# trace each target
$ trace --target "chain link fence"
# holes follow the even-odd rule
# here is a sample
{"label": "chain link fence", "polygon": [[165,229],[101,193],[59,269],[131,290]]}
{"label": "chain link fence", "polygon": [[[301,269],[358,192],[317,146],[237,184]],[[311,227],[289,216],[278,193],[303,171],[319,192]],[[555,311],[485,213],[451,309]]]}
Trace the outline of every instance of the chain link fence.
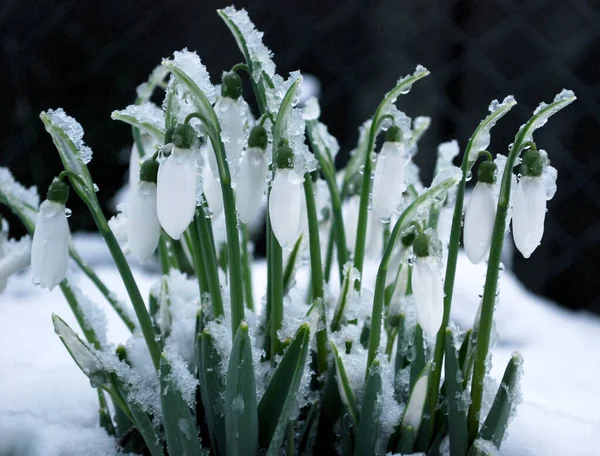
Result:
{"label": "chain link fence", "polygon": [[[420,62],[433,73],[402,98],[400,107],[411,116],[428,115],[434,119],[417,158],[425,183],[430,179],[437,144],[455,137],[463,147],[492,100],[512,93],[520,103],[494,130],[491,151],[504,153],[520,125],[525,122],[540,101],[548,101],[564,87],[574,90],[580,100],[550,121],[536,136],[538,146],[547,150],[554,166],[559,170],[559,190],[549,205],[544,242],[528,262],[515,254],[514,270],[529,288],[572,308],[586,308],[600,314],[600,155],[596,150],[600,137],[600,2],[590,0],[470,1],[435,0],[379,1],[265,0],[258,2],[236,2],[237,7],[245,6],[273,51],[281,74],[298,68],[319,78],[323,119],[342,144],[341,163],[357,139],[357,125],[370,116],[385,92]],[[104,205],[122,183],[126,172],[122,154],[131,143],[129,128],[110,120],[110,112],[132,102],[136,85],[166,56],[185,46],[198,51],[214,79],[241,59],[229,32],[214,12],[222,2],[126,0],[97,3],[72,0],[22,2],[6,0],[0,6],[0,53],[5,66],[0,78],[4,90],[0,142],[0,165],[10,167],[22,182],[45,188],[59,168],[58,157],[38,118],[39,111],[59,105],[82,122],[95,155],[91,166]],[[73,197],[69,204],[77,215],[70,220],[75,229],[94,229],[81,204]]]}

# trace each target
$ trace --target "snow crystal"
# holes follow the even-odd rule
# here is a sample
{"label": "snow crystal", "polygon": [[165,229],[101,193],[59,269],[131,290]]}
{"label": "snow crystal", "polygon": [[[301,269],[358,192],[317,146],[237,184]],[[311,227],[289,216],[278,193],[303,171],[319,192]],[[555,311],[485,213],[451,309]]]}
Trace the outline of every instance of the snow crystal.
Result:
{"label": "snow crystal", "polygon": [[83,140],[84,131],[81,125],[72,117],[66,114],[62,108],[57,108],[56,110],[50,109],[46,112],[46,115],[55,126],[63,130],[74,145],[78,152],[78,156],[85,165],[92,160],[92,150],[87,146],[85,144]]}
{"label": "snow crystal", "polygon": [[7,278],[22,269],[28,266],[30,262],[31,248],[31,238],[29,235],[23,236],[20,240],[16,241],[12,239],[8,241],[5,240],[5,233],[0,231],[0,293],[2,292],[7,282]]}
{"label": "snow crystal", "polygon": [[459,154],[460,150],[458,142],[455,138],[452,140],[447,142],[441,143],[438,147],[437,151],[436,174],[449,167],[453,165],[453,161],[455,157]]}
{"label": "snow crystal", "polygon": [[[516,104],[516,102],[513,96],[509,95],[501,103],[496,100],[492,101],[489,107],[490,114],[482,121],[470,141],[471,145],[469,153],[469,161],[474,162],[477,160],[479,152],[487,149],[491,140],[491,130],[495,125],[497,120],[499,120],[510,108]],[[508,108],[504,113],[504,114],[498,115],[497,110]]]}
{"label": "snow crystal", "polygon": [[[396,87],[404,83],[408,80],[415,77],[421,77],[426,75],[430,72],[422,65],[417,65],[413,74],[411,75],[407,75],[401,78],[397,81]],[[407,94],[412,89],[412,83],[403,89],[400,93],[403,94]],[[396,100],[396,98],[391,101],[392,105]]]}
{"label": "snow crystal", "polygon": [[258,82],[263,71],[270,77],[273,78],[275,71],[275,65],[272,59],[272,52],[263,44],[262,40],[264,33],[257,30],[244,9],[236,10],[234,6],[229,6],[220,11],[233,22],[240,32],[243,37],[251,59],[253,68],[253,79]]}
{"label": "snow crystal", "polygon": [[335,137],[329,133],[328,129],[326,125],[320,122],[317,122],[315,130],[316,136],[321,143],[327,148],[331,157],[334,161],[340,149],[339,143]]}
{"label": "snow crystal", "polygon": [[143,100],[148,100],[152,95],[153,90],[157,85],[161,85],[166,77],[169,73],[168,69],[161,65],[154,68],[147,81],[139,85],[136,89],[136,93],[138,97]]}
{"label": "snow crystal", "polygon": [[411,126],[412,122],[410,118],[405,113],[401,111],[393,104],[389,104],[381,115],[388,115],[393,117],[393,121],[387,117],[381,122],[381,127],[385,130],[392,126],[392,124],[400,128],[402,132],[402,140],[406,142],[410,141],[412,135]]}
{"label": "snow crystal", "polygon": [[185,48],[181,51],[176,51],[173,55],[173,59],[163,59],[162,64],[168,67],[172,66],[184,72],[198,87],[204,94],[211,104],[216,101],[216,92],[215,88],[211,82],[210,77],[205,67],[202,63],[196,52],[191,52]]}
{"label": "snow crystal", "polygon": [[479,438],[473,442],[473,448],[479,452],[479,454],[483,454],[487,456],[500,456],[500,453],[493,443],[491,441],[487,441]]}
{"label": "snow crystal", "polygon": [[398,403],[395,398],[394,385],[394,370],[392,364],[388,361],[387,357],[384,357],[379,367],[382,381],[382,391],[378,400],[382,402],[381,429],[380,431],[384,441],[387,441],[388,437],[393,431],[400,419],[404,410],[404,406]]}
{"label": "snow crystal", "polygon": [[84,294],[80,288],[73,284],[74,280],[70,276],[70,286],[77,301],[83,317],[85,328],[92,331],[96,334],[99,343],[102,348],[108,348],[107,335],[107,320],[105,312],[97,304],[92,301]]}
{"label": "snow crystal", "polygon": [[307,121],[314,120],[318,120],[321,114],[319,102],[317,98],[313,96],[308,99],[305,103],[304,107],[302,109],[303,119]]}
{"label": "snow crystal", "polygon": [[414,119],[411,134],[411,138],[408,144],[408,148],[411,156],[415,156],[418,152],[418,148],[417,144],[420,139],[428,129],[431,123],[431,118],[426,116],[419,116]]}
{"label": "snow crystal", "polygon": [[165,124],[164,111],[154,103],[150,102],[148,102],[141,104],[133,104],[128,106],[122,110],[116,110],[111,113],[111,118],[116,119],[120,117],[132,117],[142,124],[148,124],[155,128],[161,132],[164,132],[165,128]]}
{"label": "snow crystal", "polygon": [[187,364],[177,351],[172,348],[168,348],[164,351],[171,366],[172,371],[170,375],[171,382],[181,394],[184,400],[190,408],[193,408],[195,403],[195,392],[198,385],[198,381],[192,374],[189,369]]}
{"label": "snow crystal", "polygon": [[435,177],[432,183],[431,188],[438,184],[449,179],[453,179],[458,183],[462,178],[462,171],[459,167],[453,166],[449,166],[438,173]]}

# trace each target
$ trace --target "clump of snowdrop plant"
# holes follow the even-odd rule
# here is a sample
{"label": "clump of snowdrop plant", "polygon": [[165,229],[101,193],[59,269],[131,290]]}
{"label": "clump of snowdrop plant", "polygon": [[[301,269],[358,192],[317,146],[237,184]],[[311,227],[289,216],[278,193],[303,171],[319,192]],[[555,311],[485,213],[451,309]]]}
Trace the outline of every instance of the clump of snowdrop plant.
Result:
{"label": "clump of snowdrop plant", "polygon": [[[338,171],[333,164],[340,146],[319,120],[320,110],[315,98],[299,105],[300,72],[291,73],[287,79],[277,74],[271,55],[245,11],[230,7],[217,11],[234,36],[245,60],[224,73],[218,91],[196,53],[183,49],[164,61],[138,89],[136,103],[111,115],[133,126],[131,193],[118,216],[109,223],[102,212],[87,165],[93,154],[83,140],[83,128],[60,108],[41,113],[41,120],[56,146],[64,166],[41,205],[36,189],[21,187],[7,169],[0,169],[0,201],[10,207],[33,237],[8,241],[4,222],[0,231],[0,285],[30,261],[35,284],[52,289],[58,284],[78,320],[80,335],[54,314],[54,328],[72,357],[98,393],[100,423],[125,451],[150,455],[421,454],[458,456],[496,454],[519,400],[520,354],[513,354],[497,391],[488,391],[489,353],[502,247],[511,216],[516,247],[528,258],[542,239],[546,202],[555,193],[556,170],[549,166],[548,154],[536,148],[532,133],[576,97],[565,89],[549,104],[542,103],[517,133],[505,156],[488,152],[491,128],[517,104],[512,96],[493,102],[464,149],[460,168],[451,164],[460,149],[455,141],[440,145],[435,179],[428,187],[421,183],[412,159],[430,120],[422,116],[413,120],[396,108],[397,99],[430,73],[422,67],[398,81],[359,130],[359,140],[348,164]],[[69,188],[86,203],[123,279],[131,305],[119,301],[70,245],[66,204]],[[473,329],[461,330],[449,322],[461,232],[469,260],[488,263],[485,287]],[[133,334],[117,347],[107,343],[97,309],[66,276],[69,256],[100,290]],[[252,248],[248,226],[261,214],[260,205],[267,205],[267,285],[263,290],[252,277]],[[156,251],[162,274],[146,299],[140,293],[129,264],[151,260]],[[462,225],[466,183],[475,170],[478,177]],[[149,100],[159,92],[165,97],[160,107]],[[249,80],[253,93],[243,93],[242,77]],[[252,111],[244,99],[253,96],[259,109]],[[264,296],[260,306],[253,300],[254,292]]]}

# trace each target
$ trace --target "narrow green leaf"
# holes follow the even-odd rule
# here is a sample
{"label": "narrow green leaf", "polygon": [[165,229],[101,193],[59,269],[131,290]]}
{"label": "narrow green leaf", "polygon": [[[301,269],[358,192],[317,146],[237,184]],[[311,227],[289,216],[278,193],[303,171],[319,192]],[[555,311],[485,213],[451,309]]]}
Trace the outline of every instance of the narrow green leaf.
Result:
{"label": "narrow green leaf", "polygon": [[396,453],[403,454],[407,454],[411,453],[416,439],[416,433],[412,426],[409,426],[405,428],[404,427],[400,440],[396,449]]}
{"label": "narrow green leaf", "polygon": [[291,281],[295,267],[297,256],[303,238],[302,234],[296,242],[292,250],[289,255],[284,271],[283,276],[283,287],[284,293],[288,293],[291,283]]}
{"label": "narrow green leaf", "polygon": [[201,369],[199,372],[202,401],[205,406],[206,422],[210,435],[213,451],[217,454],[226,455],[226,445],[225,422],[224,416],[225,412],[225,405],[223,400],[225,389],[224,377],[221,374],[221,358],[217,351],[213,336],[206,328],[200,336],[201,338]]}
{"label": "narrow green leaf", "polygon": [[258,406],[258,416],[260,424],[259,441],[261,447],[268,448],[267,455],[277,455],[284,439],[287,424],[296,405],[296,396],[304,371],[309,346],[310,334],[310,329],[307,323],[301,325],[270,380]]}
{"label": "narrow green leaf", "polygon": [[252,358],[251,345],[248,333],[248,325],[242,321],[236,333],[230,358],[226,385],[225,408],[226,444],[228,456],[251,456],[256,454],[258,446],[258,421],[255,378]]}
{"label": "narrow green leaf", "polygon": [[379,399],[382,389],[382,382],[380,370],[379,360],[376,359],[371,366],[365,387],[360,415],[360,421],[357,429],[355,446],[354,451],[354,456],[371,456],[375,454],[375,448],[379,435],[380,419],[383,405]]}
{"label": "narrow green leaf", "polygon": [[479,434],[478,438],[492,442],[499,449],[501,444],[511,415],[516,407],[519,393],[518,388],[518,384],[522,370],[523,358],[518,352],[511,356],[491,408]]}
{"label": "narrow green leaf", "polygon": [[415,438],[418,434],[418,431],[422,421],[427,394],[427,389],[430,371],[431,371],[431,362],[425,365],[411,390],[410,396],[401,422],[401,427],[403,434],[409,426],[414,430]]}
{"label": "narrow green leaf", "polygon": [[498,451],[492,442],[488,441],[478,438],[474,442],[467,456],[498,456]]}
{"label": "narrow green leaf", "polygon": [[465,456],[468,448],[468,440],[466,416],[468,405],[463,403],[462,373],[459,367],[452,331],[448,328],[446,331],[446,336],[445,349],[446,353],[445,362],[445,388],[446,402],[448,406],[448,428],[450,443],[450,456]]}
{"label": "narrow green leaf", "polygon": [[32,233],[37,219],[39,203],[38,189],[34,186],[27,188],[21,185],[14,177],[9,169],[4,167],[0,167],[0,203],[5,204],[21,221],[29,233]]}
{"label": "narrow green leaf", "polygon": [[101,389],[97,389],[97,393],[99,402],[99,422],[101,427],[106,431],[108,435],[115,436],[116,432],[112,419],[109,412],[104,394]]}
{"label": "narrow green leaf", "polygon": [[166,355],[162,353],[160,359],[160,368],[159,373],[161,406],[163,414],[163,421],[168,450],[170,455],[184,455],[193,456],[202,454],[201,446],[199,442],[197,429],[190,409],[177,386],[171,364]]}
{"label": "narrow green leaf", "polygon": [[343,408],[336,379],[336,368],[334,364],[330,362],[324,386],[321,392],[321,405],[319,413],[316,437],[314,441],[314,454],[335,454],[336,437],[333,429],[339,418]]}
{"label": "narrow green leaf", "polygon": [[332,320],[330,326],[331,332],[335,332],[339,329],[348,300],[348,296],[351,289],[351,278],[352,268],[348,268],[348,269],[344,278]]}
{"label": "narrow green leaf", "polygon": [[414,358],[412,360],[410,364],[410,389],[412,390],[423,369],[425,365],[425,351],[423,337],[423,333],[422,329],[418,323],[417,323],[414,336],[413,341],[412,347],[410,349],[413,353]]}
{"label": "narrow green leaf", "polygon": [[347,406],[349,413],[355,424],[359,424],[359,414],[355,397],[350,385],[342,359],[339,354],[338,350],[333,341],[330,340],[330,344],[333,352],[336,369],[336,376],[338,385],[339,393],[343,403]]}
{"label": "narrow green leaf", "polygon": [[301,82],[301,78],[298,78],[292,83],[284,96],[279,109],[275,123],[272,130],[273,138],[273,155],[274,157],[283,135],[286,128],[289,115],[293,107],[293,101]]}

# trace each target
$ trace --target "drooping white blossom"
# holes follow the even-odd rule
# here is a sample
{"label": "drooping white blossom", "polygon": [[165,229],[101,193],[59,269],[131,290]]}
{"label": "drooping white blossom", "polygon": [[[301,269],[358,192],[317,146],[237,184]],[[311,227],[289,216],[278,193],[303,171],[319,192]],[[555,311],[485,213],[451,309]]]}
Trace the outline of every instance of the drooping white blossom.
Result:
{"label": "drooping white blossom", "polygon": [[34,282],[44,288],[53,289],[66,277],[69,253],[69,241],[70,237],[65,205],[54,201],[45,200],[41,205],[33,237],[31,252],[31,262],[32,274]]}
{"label": "drooping white blossom", "polygon": [[240,170],[236,188],[236,206],[240,221],[244,223],[250,223],[255,217],[260,207],[260,203],[264,194],[265,182],[267,177],[268,167],[268,159],[264,150],[257,147],[250,147],[244,155],[240,163]]}
{"label": "drooping white blossom", "polygon": [[512,222],[513,228],[513,237],[516,246],[525,258],[529,258],[540,243],[544,232],[544,224],[546,209],[546,192],[542,176],[522,176],[518,183],[515,196]]}
{"label": "drooping white blossom", "polygon": [[243,100],[241,97],[236,100],[229,97],[220,97],[215,106],[215,111],[219,119],[222,131],[222,138],[227,151],[227,157],[236,167],[242,155],[244,140],[244,124],[245,120],[244,111],[242,106]]}
{"label": "drooping white blossom", "polygon": [[203,172],[203,188],[204,194],[213,218],[217,218],[223,211],[223,198],[221,184],[216,174],[211,170],[209,166],[205,166]]}
{"label": "drooping white blossom", "polygon": [[157,181],[157,210],[158,218],[163,229],[174,239],[179,239],[182,234],[193,220],[196,206],[197,178],[196,161],[192,150],[173,147],[170,155],[160,163]]}
{"label": "drooping white blossom", "polygon": [[404,170],[409,157],[408,153],[404,144],[400,142],[394,142],[386,141],[378,157],[374,175],[372,201],[373,203],[373,210],[378,217],[383,220],[388,220],[394,211],[402,201],[402,195],[406,187],[404,176]]}
{"label": "drooping white blossom", "polygon": [[486,259],[490,247],[496,212],[496,202],[494,197],[495,185],[479,181],[475,186],[473,190],[465,213],[464,228],[464,243],[465,251],[469,259],[472,263],[477,264]]}
{"label": "drooping white blossom", "polygon": [[132,193],[129,205],[127,239],[131,252],[140,263],[145,263],[154,253],[158,246],[160,235],[160,225],[157,214],[157,188],[156,183],[143,181],[140,181]]}
{"label": "drooping white blossom", "polygon": [[442,323],[444,307],[443,304],[444,295],[443,288],[443,281],[441,270],[437,267],[435,259],[428,257],[418,257],[413,265],[412,278],[412,285],[418,321],[424,332],[431,337],[435,337],[440,328]]}
{"label": "drooping white blossom", "polygon": [[303,186],[303,177],[298,175],[294,170],[285,168],[276,171],[271,190],[269,201],[269,215],[272,230],[279,243],[283,247],[291,247],[296,242],[302,231],[303,225],[302,204],[304,203]]}

